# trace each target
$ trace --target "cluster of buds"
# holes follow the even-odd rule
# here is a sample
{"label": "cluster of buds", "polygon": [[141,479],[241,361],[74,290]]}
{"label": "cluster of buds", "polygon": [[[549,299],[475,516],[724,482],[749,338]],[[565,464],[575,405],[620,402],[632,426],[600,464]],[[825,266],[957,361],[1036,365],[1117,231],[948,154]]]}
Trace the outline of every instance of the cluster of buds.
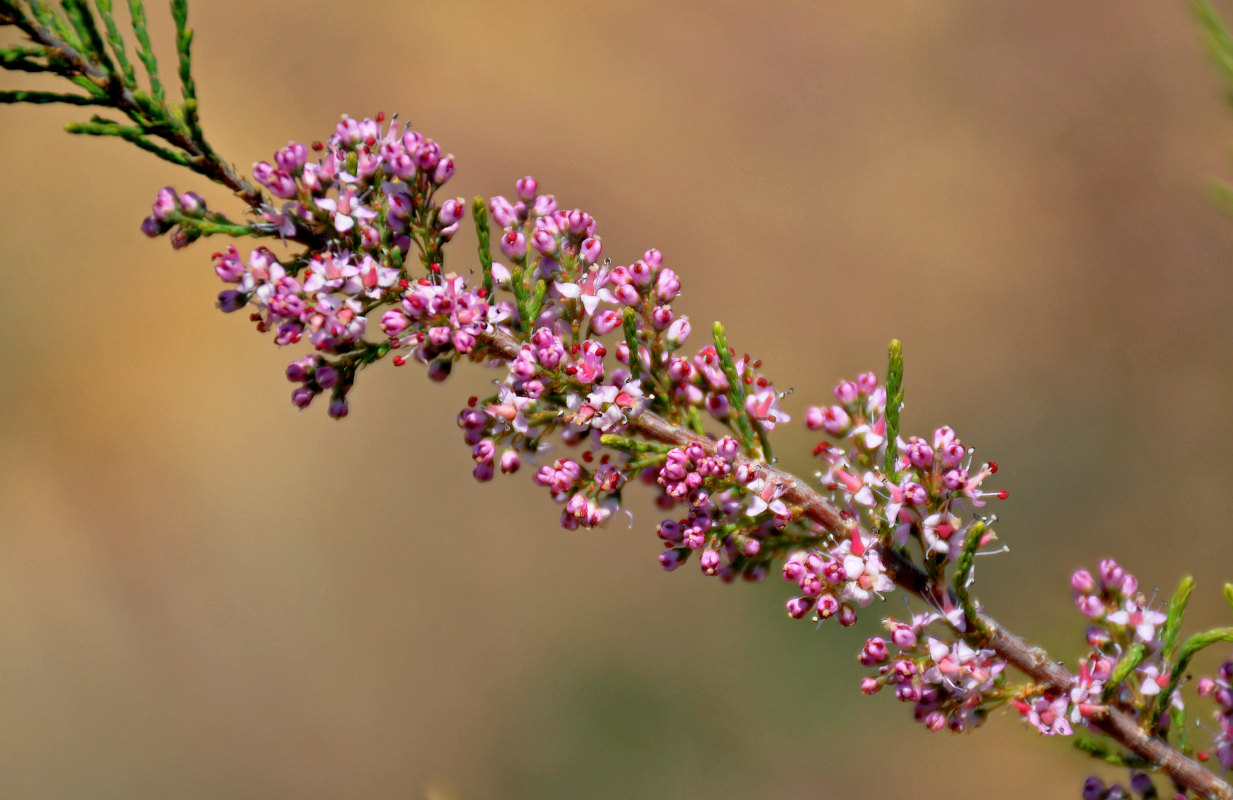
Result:
{"label": "cluster of buds", "polygon": [[[1006,499],[1005,490],[983,491],[983,481],[998,470],[992,461],[973,469],[971,452],[963,446],[950,427],[937,428],[929,441],[918,437],[895,441],[897,455],[890,475],[884,470],[887,439],[886,392],[872,373],[863,373],[854,381],[842,381],[834,388],[835,406],[808,408],[805,419],[807,427],[847,441],[846,448],[820,442],[814,451],[826,465],[821,479],[841,503],[873,528],[890,531],[893,545],[901,548],[916,539],[925,558],[945,563],[957,560],[976,517],[962,518],[962,514],[984,506],[987,498]],[[986,529],[982,546],[995,538],[991,530]]]}
{"label": "cluster of buds", "polygon": [[180,193],[171,187],[165,187],[157,193],[151,214],[144,219],[141,225],[142,232],[152,238],[167,234],[174,249],[181,249],[205,235],[220,234],[238,235],[246,231],[245,227],[235,225],[222,214],[209,210],[203,197],[193,191]]}
{"label": "cluster of buds", "polygon": [[[859,657],[862,664],[877,670],[876,676],[864,677],[860,687],[865,694],[873,694],[889,686],[898,700],[914,704],[914,718],[931,731],[948,730],[962,732],[978,725],[1003,701],[1005,681],[1003,674],[1007,664],[990,649],[971,645],[963,640],[949,640],[928,635],[925,630],[938,621],[954,625],[959,621],[936,612],[917,614],[907,623],[888,618],[884,622],[890,641],[878,636],[868,639]],[[898,651],[892,655],[890,645]]]}

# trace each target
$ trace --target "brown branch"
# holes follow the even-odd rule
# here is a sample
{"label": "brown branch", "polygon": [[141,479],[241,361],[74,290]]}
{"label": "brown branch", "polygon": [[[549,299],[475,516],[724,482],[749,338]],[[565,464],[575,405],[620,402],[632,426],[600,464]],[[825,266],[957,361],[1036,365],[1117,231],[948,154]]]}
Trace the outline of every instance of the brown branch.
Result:
{"label": "brown branch", "polygon": [[[1149,735],[1131,715],[1114,707],[1103,707],[1088,723],[1136,755],[1156,765],[1178,785],[1211,800],[1233,800],[1233,788],[1160,738]],[[984,645],[1039,684],[1059,694],[1067,694],[1077,680],[1066,668],[1052,660],[1044,650],[1007,631],[991,617],[981,613],[980,620],[989,632]],[[738,455],[737,463],[754,463],[768,478],[784,488],[782,499],[791,506],[797,506],[802,514],[836,536],[846,536],[859,529],[857,523],[806,482],[779,468]],[[935,606],[941,605],[943,591],[920,569],[894,548],[878,546],[889,573],[897,585]],[[716,453],[716,440],[695,434],[645,410],[629,421],[630,426],[649,439],[678,446],[697,444],[713,457]],[[497,330],[485,337],[490,351],[509,361],[516,357],[522,344],[510,334]]]}

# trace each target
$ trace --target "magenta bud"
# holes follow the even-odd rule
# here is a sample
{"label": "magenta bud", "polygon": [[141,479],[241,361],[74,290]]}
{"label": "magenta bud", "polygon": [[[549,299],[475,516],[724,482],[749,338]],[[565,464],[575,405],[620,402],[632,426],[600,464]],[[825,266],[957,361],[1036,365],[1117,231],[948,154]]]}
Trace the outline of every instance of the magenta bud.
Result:
{"label": "magenta bud", "polygon": [[543,229],[539,229],[534,232],[531,239],[531,245],[542,254],[551,257],[558,253],[559,245],[558,241],[554,235]]}
{"label": "magenta bud", "polygon": [[296,173],[305,165],[307,158],[307,148],[301,143],[292,141],[275,153],[275,161],[279,169],[289,173]]}
{"label": "magenta bud", "polygon": [[518,231],[509,231],[502,236],[500,240],[500,249],[505,256],[513,260],[520,260],[525,257],[527,250],[527,243],[525,235]]}
{"label": "magenta bud", "polygon": [[786,605],[789,616],[795,619],[802,619],[814,606],[814,602],[813,598],[799,597],[788,600]]}
{"label": "magenta bud", "polygon": [[153,217],[161,221],[166,220],[170,215],[178,210],[178,196],[173,187],[164,187],[158,191],[155,202],[152,206]]}
{"label": "magenta bud", "polygon": [[314,378],[317,385],[323,389],[329,389],[337,385],[339,378],[339,374],[336,368],[329,364],[324,364],[315,369]]}
{"label": "magenta bud", "polygon": [[433,181],[438,185],[442,185],[449,181],[455,172],[455,161],[453,156],[450,154],[441,158],[436,164],[433,176]]}
{"label": "magenta bud", "polygon": [[502,228],[507,228],[517,222],[517,215],[514,208],[506,198],[502,196],[495,196],[489,200],[488,205],[490,215],[495,223]]}
{"label": "magenta bud", "polygon": [[622,325],[623,319],[621,314],[612,309],[604,309],[594,316],[591,324],[594,331],[599,335],[604,335]]}
{"label": "magenta bud", "polygon": [[452,369],[452,361],[448,358],[444,359],[436,359],[429,363],[427,373],[429,379],[435,382],[444,382],[449,376]]}
{"label": "magenta bud", "polygon": [[554,195],[542,195],[535,198],[533,206],[533,212],[536,217],[546,217],[553,214],[557,209],[557,204]]}
{"label": "magenta bud", "polygon": [[503,474],[512,474],[517,472],[521,465],[521,460],[518,452],[511,448],[503,451],[500,460],[500,468]]}
{"label": "magenta bud", "polygon": [[218,307],[225,313],[231,313],[238,310],[246,305],[248,300],[247,296],[240,292],[235,290],[227,290],[222,292],[218,296]]}
{"label": "magenta bud", "polygon": [[530,202],[535,198],[538,187],[537,181],[532,176],[526,176],[516,181],[515,185],[516,191],[520,199],[526,202]]}
{"label": "magenta bud", "polygon": [[292,402],[297,408],[304,409],[309,405],[315,396],[314,392],[306,386],[300,386],[293,390],[292,395]]}
{"label": "magenta bud", "polygon": [[303,383],[309,379],[313,361],[310,356],[305,358],[291,363],[287,367],[285,373],[287,378],[290,382]]}
{"label": "magenta bud", "polygon": [[658,560],[663,571],[672,571],[676,569],[680,566],[688,559],[690,551],[684,548],[668,549],[658,555]]}
{"label": "magenta bud", "polygon": [[473,477],[479,482],[486,482],[491,480],[494,475],[494,468],[491,462],[487,463],[477,463],[472,471]]}
{"label": "magenta bud", "polygon": [[855,402],[859,394],[856,384],[850,381],[841,381],[834,389],[834,394],[840,404],[847,406]]}
{"label": "magenta bud", "polygon": [[658,250],[653,248],[646,251],[645,252],[642,260],[652,269],[658,269],[662,264],[662,253]]}
{"label": "magenta bud", "polygon": [[465,213],[465,205],[462,198],[452,198],[444,202],[441,207],[438,214],[438,225],[441,227],[447,227],[460,220]]}
{"label": "magenta bud", "polygon": [[732,462],[740,451],[740,445],[732,436],[723,436],[716,444],[716,451],[719,456],[728,462]]}
{"label": "magenta bud", "polygon": [[336,395],[331,398],[327,413],[330,417],[336,419],[343,419],[349,412],[349,407],[345,397],[340,395]]}
{"label": "magenta bud", "polygon": [[845,604],[840,607],[838,615],[838,620],[843,627],[849,627],[855,624],[857,620],[857,612],[849,605]]}
{"label": "magenta bud", "polygon": [[416,159],[416,163],[420,170],[427,172],[434,170],[441,156],[439,144],[427,139],[417,150],[415,154]]}
{"label": "magenta bud", "polygon": [[860,393],[867,396],[872,393],[877,386],[878,382],[876,375],[870,371],[859,375],[856,382]]}
{"label": "magenta bud", "polygon": [[1082,594],[1090,594],[1096,589],[1096,583],[1091,573],[1084,569],[1079,569],[1074,572],[1071,577],[1071,585],[1074,590]]}
{"label": "magenta bud", "polygon": [[156,217],[152,215],[144,218],[141,224],[141,231],[150,238],[155,238],[162,234],[164,231],[162,222]]}
{"label": "magenta bud", "polygon": [[662,269],[658,275],[656,283],[656,294],[659,299],[664,302],[670,302],[678,296],[680,292],[681,286],[680,282],[675,273],[670,269]]}
{"label": "magenta bud", "polygon": [[271,193],[280,198],[285,199],[291,199],[296,197],[298,192],[298,187],[294,178],[287,173],[280,170],[274,172],[266,184]]}
{"label": "magenta bud", "polygon": [[600,257],[602,250],[602,244],[599,237],[589,237],[581,243],[580,256],[584,264],[589,265],[596,263]]}
{"label": "magenta bud", "polygon": [[205,210],[206,206],[205,200],[198,194],[194,192],[185,192],[179,196],[179,204],[186,213],[191,214],[197,214]]}
{"label": "magenta bud", "polygon": [[896,625],[891,632],[891,640],[900,650],[907,651],[911,651],[916,648],[918,641],[917,636],[910,625]]}
{"label": "magenta bud", "polygon": [[673,347],[679,347],[688,339],[691,332],[691,326],[687,317],[682,317],[673,321],[669,326],[666,335],[666,339],[669,345]]}

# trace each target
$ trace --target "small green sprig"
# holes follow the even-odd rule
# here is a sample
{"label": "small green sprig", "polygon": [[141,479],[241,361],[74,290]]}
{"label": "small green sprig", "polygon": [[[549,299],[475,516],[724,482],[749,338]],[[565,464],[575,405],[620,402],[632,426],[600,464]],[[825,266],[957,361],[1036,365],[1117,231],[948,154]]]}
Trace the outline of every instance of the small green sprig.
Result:
{"label": "small green sprig", "polygon": [[38,0],[22,2],[0,1],[0,26],[13,26],[27,38],[31,45],[0,50],[0,68],[15,72],[52,74],[69,82],[77,92],[10,90],[0,92],[0,103],[61,104],[108,108],[128,119],[126,123],[96,115],[86,121],[69,123],[65,130],[74,134],[120,138],[175,165],[185,167],[231,189],[254,209],[265,209],[265,196],[221,159],[206,140],[199,121],[196,83],[192,71],[192,31],[188,28],[187,0],[170,0],[170,10],[176,31],[176,51],[181,100],[178,104],[168,100],[150,38],[143,0],[127,0],[130,27],[136,43],[136,60],[145,67],[145,84],[139,79],[111,0],[96,0],[92,9],[85,0],[62,0],[58,10]]}

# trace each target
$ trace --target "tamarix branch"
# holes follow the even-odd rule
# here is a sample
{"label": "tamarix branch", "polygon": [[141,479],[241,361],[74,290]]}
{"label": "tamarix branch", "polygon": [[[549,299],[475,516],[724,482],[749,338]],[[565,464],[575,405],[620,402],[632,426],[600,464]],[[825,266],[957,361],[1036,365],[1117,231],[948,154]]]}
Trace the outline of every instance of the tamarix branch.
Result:
{"label": "tamarix branch", "polygon": [[[140,0],[129,0],[124,26],[106,1],[64,0],[59,7],[0,0],[0,24],[16,27],[30,44],[0,50],[0,64],[12,71],[52,73],[72,85],[67,92],[0,92],[3,102],[68,103],[113,111],[70,126],[69,132],[118,137],[231,190],[243,205],[239,221],[208,208],[199,194],[162,188],[141,230],[182,248],[205,236],[248,237],[293,245],[291,255],[230,244],[212,256],[222,312],[244,312],[259,331],[299,353],[286,369],[296,407],[325,404],[330,417],[345,418],[359,373],[379,362],[422,366],[433,381],[445,381],[460,361],[499,370],[496,393],[469,399],[457,418],[479,482],[523,469],[560,507],[565,529],[601,527],[618,514],[628,487],[642,483],[662,511],[660,568],[672,572],[691,562],[724,583],[780,575],[794,587],[785,607],[791,618],[851,626],[861,612],[898,590],[916,597],[918,612],[884,619],[885,636],[868,638],[858,657],[870,673],[859,684],[864,694],[893,693],[929,731],[968,732],[998,708],[1010,708],[1042,735],[1073,737],[1080,750],[1131,770],[1127,786],[1088,779],[1083,798],[1158,798],[1158,783],[1175,798],[1233,798],[1224,776],[1233,765],[1233,659],[1209,676],[1191,675],[1192,657],[1209,645],[1233,641],[1233,627],[1182,635],[1182,620],[1193,586],[1187,578],[1164,607],[1147,600],[1134,577],[1111,559],[1073,574],[1070,588],[1086,625],[1086,654],[1071,670],[1003,628],[973,594],[975,556],[1000,552],[987,504],[1007,494],[987,486],[997,472],[946,426],[920,437],[900,433],[904,369],[900,343],[892,341],[886,381],[869,372],[835,386],[833,402],[806,409],[804,425],[826,436],[816,445],[817,479],[800,479],[775,466],[771,435],[790,420],[760,361],[733,349],[718,322],[700,346],[692,322],[675,308],[683,278],[655,248],[627,261],[608,259],[591,214],[562,206],[529,176],[516,181],[513,195],[473,200],[445,196],[456,162],[437,142],[393,120],[343,118],[325,142],[287,144],[242,178],[207,144],[197,114],[185,1],[172,2],[181,99],[171,100],[153,55]],[[477,228],[480,251],[464,270],[446,266],[445,251],[461,224]],[[1214,13],[1201,6],[1213,49],[1228,56],[1233,44]],[[1199,716],[1215,716],[1215,729],[1194,726]]]}

